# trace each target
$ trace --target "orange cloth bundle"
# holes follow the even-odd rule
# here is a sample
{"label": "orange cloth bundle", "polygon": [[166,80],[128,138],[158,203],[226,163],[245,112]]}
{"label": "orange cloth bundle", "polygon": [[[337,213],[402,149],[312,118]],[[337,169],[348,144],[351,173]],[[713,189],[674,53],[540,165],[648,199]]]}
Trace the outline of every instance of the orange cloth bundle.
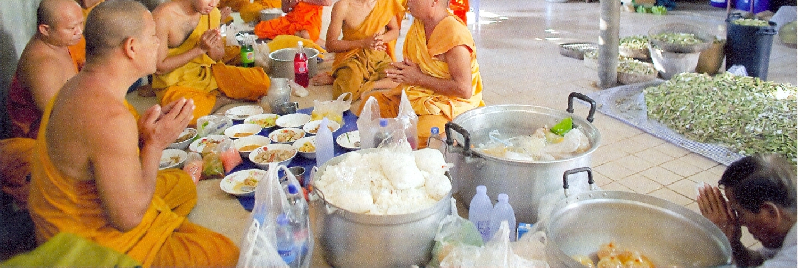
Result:
{"label": "orange cloth bundle", "polygon": [[305,30],[309,33],[310,39],[314,41],[318,40],[321,32],[321,24],[322,6],[301,2],[296,5],[292,11],[281,17],[267,21],[262,21],[255,26],[254,33],[260,38],[274,39],[277,35],[295,35],[297,31]]}

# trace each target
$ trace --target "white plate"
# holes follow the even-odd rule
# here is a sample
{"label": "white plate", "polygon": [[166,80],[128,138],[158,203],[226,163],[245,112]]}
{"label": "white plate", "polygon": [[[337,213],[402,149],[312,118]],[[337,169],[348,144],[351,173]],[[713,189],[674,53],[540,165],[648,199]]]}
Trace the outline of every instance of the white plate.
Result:
{"label": "white plate", "polygon": [[[225,136],[231,139],[236,139],[254,135],[258,135],[261,132],[262,128],[260,125],[254,124],[237,124],[239,125],[234,125],[228,128],[224,132]],[[237,135],[245,134],[243,133],[250,133],[249,135],[243,136],[238,137]]]}
{"label": "white plate", "polygon": [[219,144],[225,140],[229,139],[227,136],[223,135],[211,135],[201,138],[200,138],[191,143],[192,144],[188,147],[190,151],[195,152],[202,153],[207,144],[213,143],[218,145]]}
{"label": "white plate", "polygon": [[268,113],[270,114],[260,114],[247,117],[244,121],[245,124],[257,124],[264,128],[268,129],[276,126],[276,121],[280,116],[276,114],[272,114]]}
{"label": "white plate", "polygon": [[188,156],[186,152],[182,150],[176,149],[165,149],[162,153],[160,160],[159,170],[171,168],[178,168],[184,163]]}
{"label": "white plate", "polygon": [[360,149],[360,140],[359,131],[355,130],[356,131],[352,131],[344,133],[340,135],[336,138],[336,142],[342,147],[352,150],[355,150]]}
{"label": "white plate", "polygon": [[[252,151],[248,157],[250,161],[260,168],[266,170],[269,168],[269,163],[279,163],[279,165],[288,165],[298,152],[296,148],[289,144],[270,144],[265,146],[258,148]],[[260,162],[256,161],[259,155],[264,152],[270,150],[284,150],[290,152],[290,156],[289,158],[279,162]]]}
{"label": "white plate", "polygon": [[[310,159],[315,159],[316,151],[315,146],[316,148],[316,139],[315,135],[310,137],[305,137],[298,140],[293,143],[293,146],[297,149],[298,153],[299,154],[304,157]],[[306,142],[310,142],[314,146],[314,150],[309,152],[304,152],[300,151],[300,149]]]}
{"label": "white plate", "polygon": [[196,129],[192,128],[187,128],[179,135],[178,139],[181,138],[185,138],[185,136],[189,136],[188,138],[180,142],[174,142],[170,145],[167,147],[171,149],[176,149],[185,150],[190,144],[193,140],[198,135],[198,131]]}
{"label": "white plate", "polygon": [[[268,136],[274,144],[275,143],[292,143],[299,139],[304,137],[306,135],[305,134],[304,130],[297,128],[283,128],[272,131]],[[294,136],[284,141],[278,141],[278,135],[280,135],[283,133],[290,133]]]}
{"label": "white plate", "polygon": [[283,128],[299,128],[310,121],[311,116],[306,114],[296,113],[298,114],[289,114],[281,116],[276,120],[276,124]]}
{"label": "white plate", "polygon": [[240,189],[244,182],[247,178],[251,178],[258,182],[266,176],[267,173],[268,172],[260,169],[250,169],[238,171],[226,176],[220,183],[220,188],[225,192],[233,195],[240,196],[250,196],[254,195],[254,186],[252,191],[243,191]]}
{"label": "white plate", "polygon": [[243,120],[250,116],[264,113],[263,112],[263,107],[256,105],[246,105],[244,106],[238,106],[231,108],[225,112],[225,116],[226,116],[234,120]]}
{"label": "white plate", "polygon": [[[306,135],[316,135],[322,120],[315,120],[307,123],[303,126],[303,130],[308,134]],[[334,132],[341,128],[340,124],[334,121],[330,120],[328,120],[328,128],[330,127],[334,128],[330,132]]]}

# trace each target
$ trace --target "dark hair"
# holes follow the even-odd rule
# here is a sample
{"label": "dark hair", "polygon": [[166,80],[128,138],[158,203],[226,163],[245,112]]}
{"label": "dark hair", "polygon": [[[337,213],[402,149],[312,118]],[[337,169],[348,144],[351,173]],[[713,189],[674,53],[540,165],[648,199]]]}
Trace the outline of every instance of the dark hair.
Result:
{"label": "dark hair", "polygon": [[795,214],[796,208],[796,183],[795,166],[783,158],[776,155],[756,155],[745,157],[731,164],[724,172],[718,184],[729,189],[741,207],[758,214],[762,203],[771,202],[788,210]]}
{"label": "dark hair", "polygon": [[130,0],[108,0],[95,7],[89,14],[84,31],[84,35],[86,42],[86,53],[87,59],[100,55],[111,49],[115,48],[122,44],[127,38],[139,36],[143,32],[144,26],[144,18],[143,13],[148,11],[141,3]]}

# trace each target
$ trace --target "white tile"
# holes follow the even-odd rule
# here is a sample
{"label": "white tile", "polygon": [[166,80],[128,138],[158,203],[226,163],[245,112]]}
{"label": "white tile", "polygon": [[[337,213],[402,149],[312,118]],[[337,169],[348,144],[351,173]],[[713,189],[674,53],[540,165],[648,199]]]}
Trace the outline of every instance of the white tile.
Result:
{"label": "white tile", "polygon": [[649,195],[663,199],[679,205],[684,206],[694,201],[670,189],[666,188],[662,188],[651,193]]}
{"label": "white tile", "polygon": [[630,170],[623,165],[617,162],[609,162],[593,168],[593,170],[616,181],[627,177],[635,173]]}
{"label": "white tile", "polygon": [[670,189],[692,200],[695,200],[698,194],[697,189],[697,183],[688,179],[684,179],[673,183],[673,184],[666,186],[666,188]]}
{"label": "white tile", "polygon": [[643,159],[633,155],[628,155],[612,162],[617,162],[633,172],[637,173],[650,168],[650,167],[654,166],[652,163],[648,162]]}
{"label": "white tile", "polygon": [[670,143],[664,143],[662,144],[655,147],[655,148],[663,153],[675,158],[681,157],[691,152],[685,149]]}
{"label": "white tile", "polygon": [[628,188],[637,193],[645,194],[650,193],[663,187],[663,185],[644,176],[639,174],[636,174],[629,177],[627,177],[618,181],[621,184],[628,187]]}
{"label": "white tile", "polygon": [[684,178],[684,177],[676,174],[664,168],[656,166],[641,172],[640,174],[657,182],[663,185],[669,185],[675,182]]}
{"label": "white tile", "polygon": [[660,166],[674,173],[683,177],[687,177],[702,171],[702,169],[691,164],[691,163],[684,161],[680,159],[676,159],[669,161],[662,164]]}
{"label": "white tile", "polygon": [[636,153],[634,155],[642,159],[655,165],[658,165],[670,161],[675,158],[662,152],[654,148],[649,148]]}

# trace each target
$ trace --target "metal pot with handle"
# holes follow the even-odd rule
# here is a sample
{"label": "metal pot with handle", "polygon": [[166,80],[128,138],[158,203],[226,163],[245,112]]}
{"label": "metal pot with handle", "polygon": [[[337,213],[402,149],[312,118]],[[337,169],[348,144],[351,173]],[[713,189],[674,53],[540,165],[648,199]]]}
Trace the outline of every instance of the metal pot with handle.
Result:
{"label": "metal pot with handle", "polygon": [[[613,242],[621,249],[638,251],[649,258],[656,267],[709,267],[726,266],[731,264],[731,246],[722,231],[706,218],[693,211],[665,200],[646,195],[619,191],[590,191],[568,196],[568,177],[574,174],[585,172],[592,178],[590,167],[566,171],[563,175],[563,185],[566,197],[558,202],[547,219],[542,223],[548,238],[547,253],[549,264],[553,267],[584,267],[571,257],[578,255],[588,256],[597,261],[596,253],[602,245]],[[588,183],[593,183],[591,178]]]}
{"label": "metal pot with handle", "polygon": [[[447,148],[447,162],[454,162],[454,167],[450,170],[453,180],[453,190],[465,204],[474,196],[476,186],[485,185],[488,190],[488,195],[494,197],[501,193],[506,193],[510,197],[509,202],[513,207],[519,222],[533,223],[537,221],[538,207],[542,196],[561,189],[561,183],[557,178],[566,170],[590,165],[590,154],[599,146],[600,136],[598,129],[591,124],[596,108],[596,102],[582,94],[573,92],[568,96],[568,108],[565,112],[544,107],[524,105],[502,105],[482,107],[468,111],[456,117],[453,121],[446,124]],[[574,128],[582,131],[589,139],[591,146],[587,151],[570,158],[551,161],[522,161],[496,157],[471,148],[472,144],[485,143],[489,141],[489,132],[496,130],[511,136],[529,135],[537,129],[546,126],[551,127],[567,117],[572,117]],[[591,109],[586,119],[573,117],[573,100],[577,98],[591,104]],[[582,177],[577,179],[584,182],[587,177]]]}

